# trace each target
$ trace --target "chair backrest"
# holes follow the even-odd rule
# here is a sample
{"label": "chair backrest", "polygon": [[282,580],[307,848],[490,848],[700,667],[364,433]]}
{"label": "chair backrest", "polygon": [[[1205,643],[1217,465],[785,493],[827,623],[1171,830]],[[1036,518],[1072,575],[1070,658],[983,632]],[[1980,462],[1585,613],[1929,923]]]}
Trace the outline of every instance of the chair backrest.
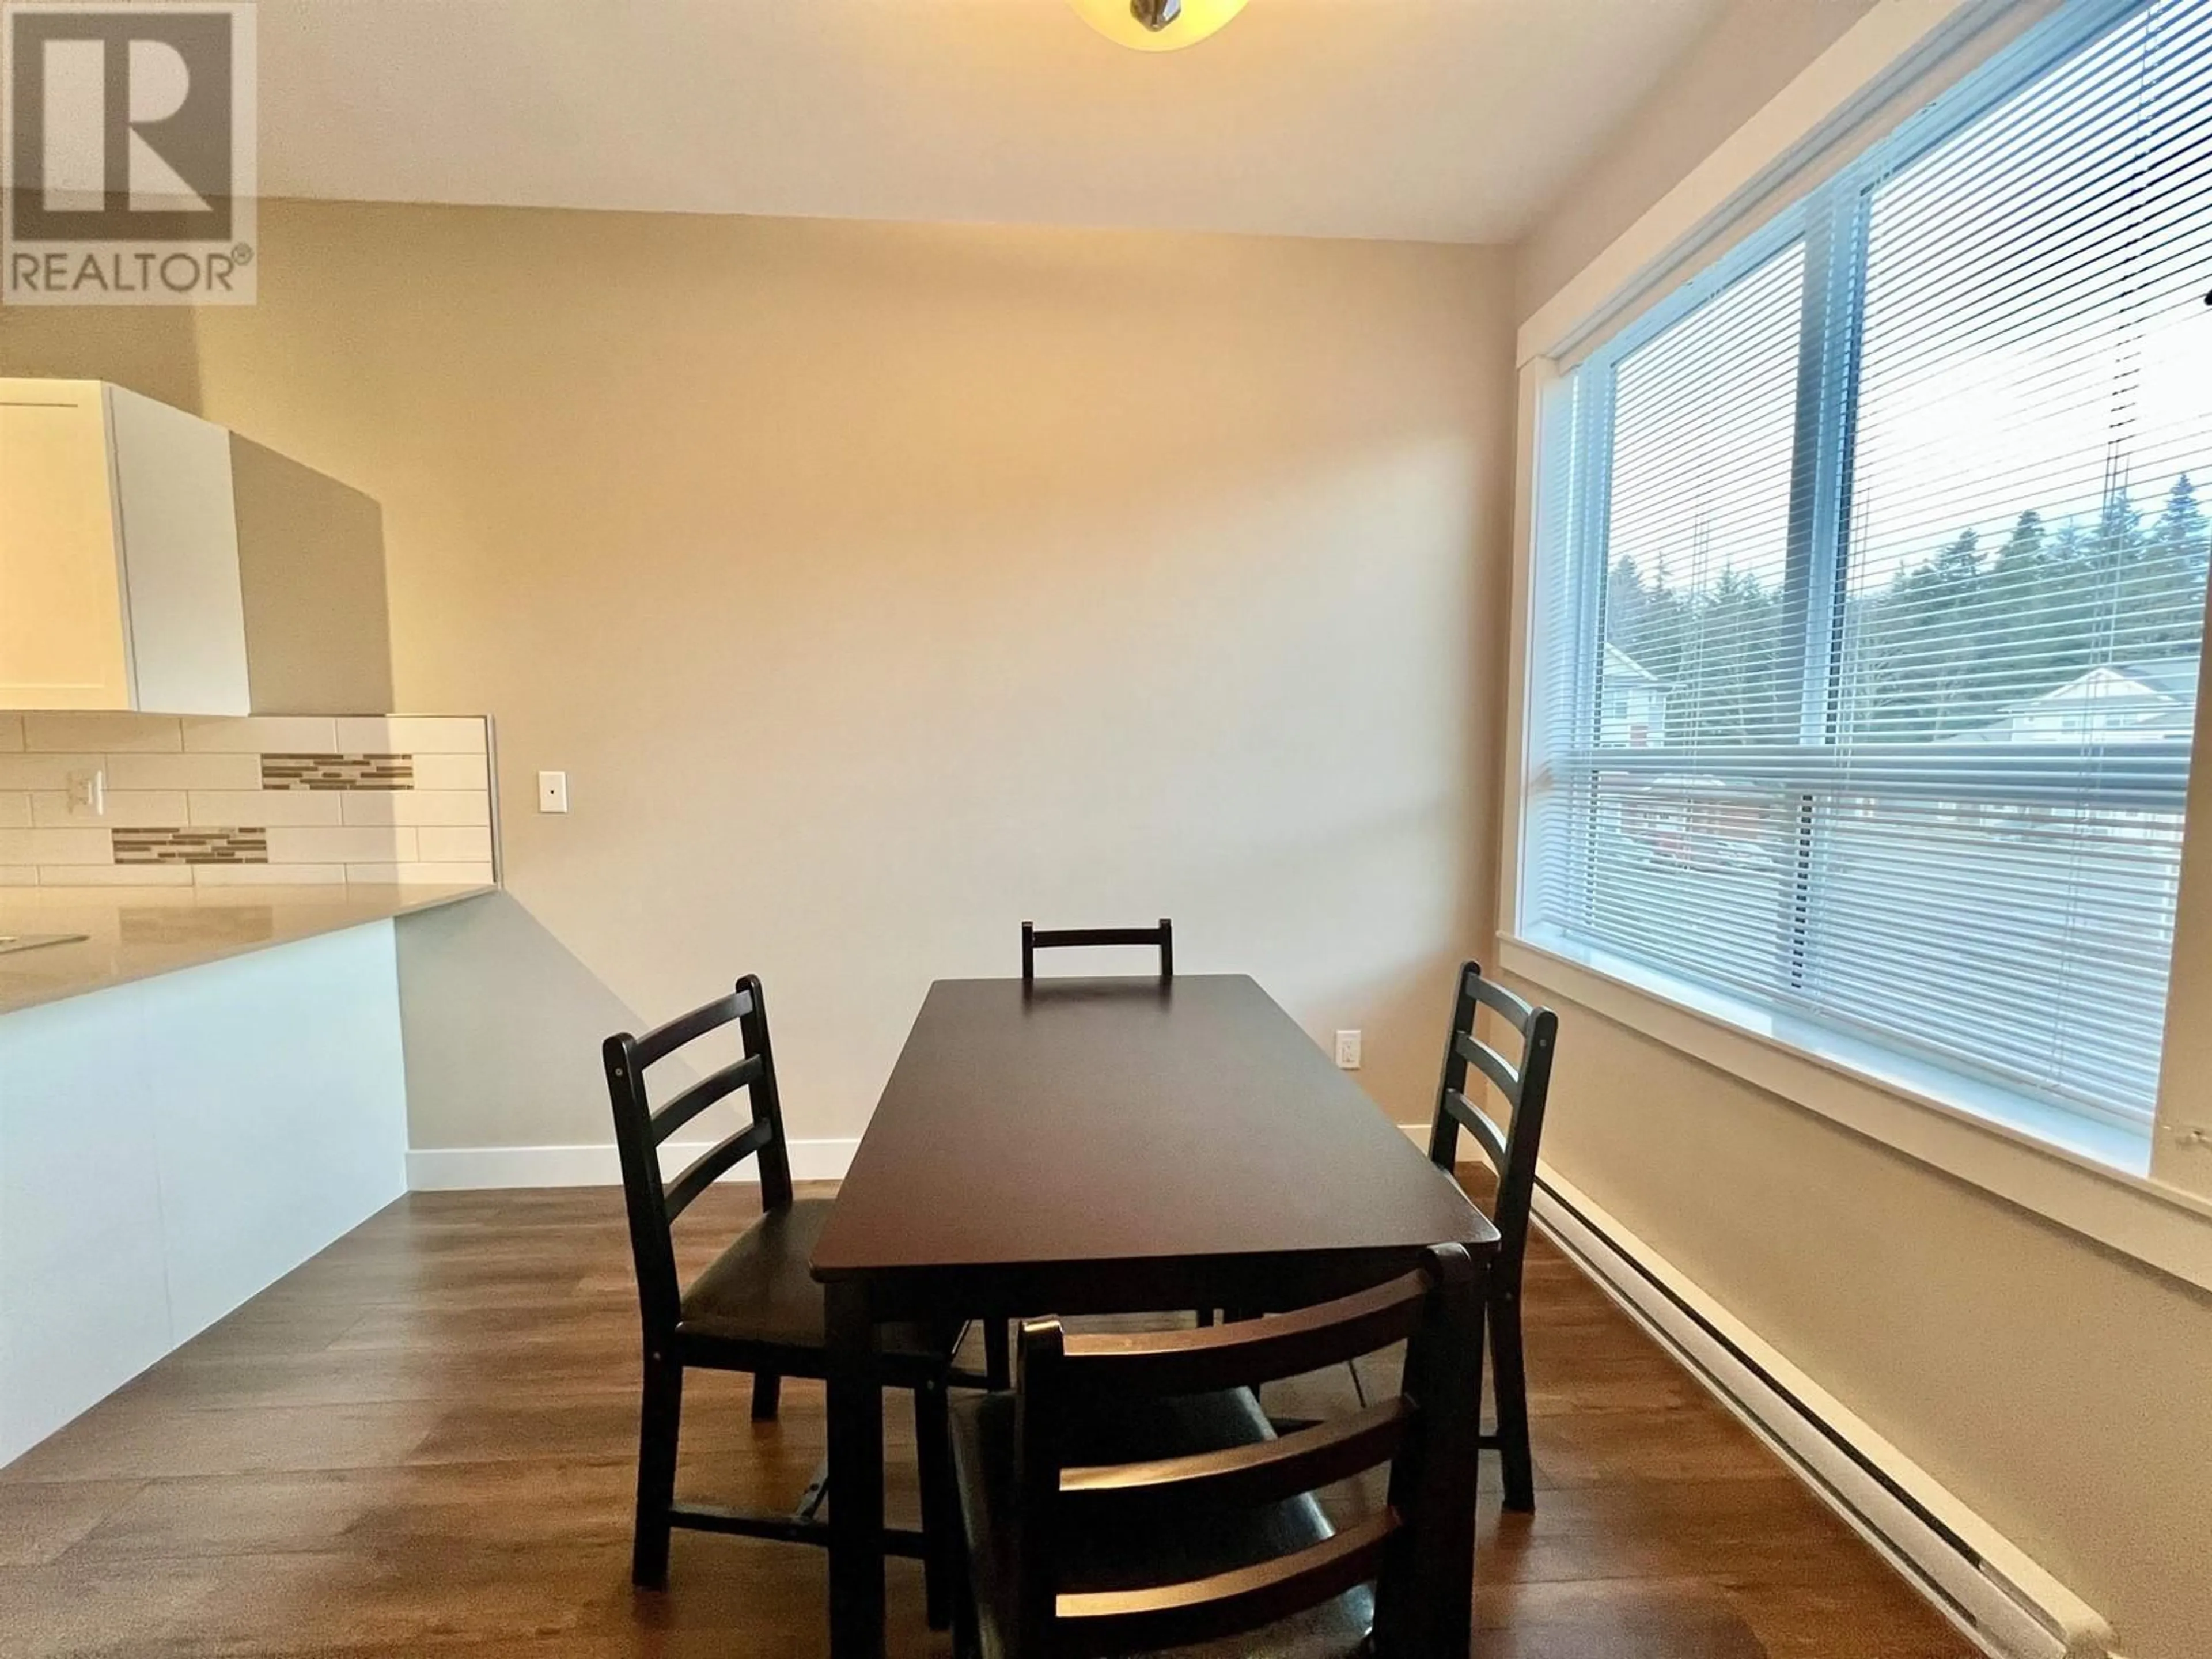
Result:
{"label": "chair backrest", "polygon": [[[671,1225],[700,1194],[746,1157],[757,1155],[763,1210],[787,1208],[792,1202],[792,1180],[762,986],[756,975],[739,979],[732,994],[690,1011],[639,1036],[618,1032],[603,1043],[603,1057],[612,1109],[641,1310],[648,1338],[674,1330],[682,1304]],[[655,1109],[649,1102],[646,1070],[733,1021],[738,1026],[743,1056],[706,1074]],[[750,1122],[697,1157],[678,1176],[663,1178],[659,1146],[709,1106],[742,1090],[749,1091]]]}
{"label": "chair backrest", "polygon": [[1035,953],[1040,950],[1076,947],[1120,946],[1158,946],[1162,981],[1173,978],[1172,925],[1169,918],[1160,918],[1156,927],[1042,930],[1026,921],[1022,924],[1022,975],[1024,985],[1035,982]]}
{"label": "chair backrest", "polygon": [[[1433,1610],[1471,1592],[1471,1511],[1482,1320],[1478,1274],[1464,1248],[1434,1246],[1419,1270],[1369,1291],[1289,1314],[1191,1330],[1068,1335],[1055,1319],[1025,1323],[1016,1408],[1016,1571],[1020,1653],[1091,1655],[1147,1651],[1231,1638],[1322,1604],[1366,1581],[1376,1583],[1376,1630],[1410,1631]],[[1260,1384],[1342,1364],[1401,1340],[1409,1340],[1402,1391],[1356,1413],[1229,1449],[1117,1465],[1068,1466],[1061,1448],[1078,1444],[1085,1413],[1125,1412],[1148,1401]],[[1062,1560],[1088,1534],[1124,1535],[1155,1516],[1260,1510],[1388,1464],[1388,1498],[1378,1511],[1327,1538],[1221,1575],[1105,1592],[1067,1586]]]}
{"label": "chair backrest", "polygon": [[[1493,1284],[1516,1285],[1524,1253],[1556,1038],[1557,1017],[1549,1008],[1536,1007],[1482,975],[1479,963],[1468,962],[1460,971],[1429,1148],[1430,1159],[1449,1173],[1455,1166],[1459,1132],[1465,1129],[1497,1173],[1498,1185],[1491,1218],[1501,1235],[1500,1252],[1492,1270]],[[1519,1058],[1511,1060],[1475,1034],[1478,1011],[1486,1006],[1518,1036]],[[1480,1073],[1506,1103],[1510,1112],[1504,1131],[1468,1094],[1469,1069]]]}

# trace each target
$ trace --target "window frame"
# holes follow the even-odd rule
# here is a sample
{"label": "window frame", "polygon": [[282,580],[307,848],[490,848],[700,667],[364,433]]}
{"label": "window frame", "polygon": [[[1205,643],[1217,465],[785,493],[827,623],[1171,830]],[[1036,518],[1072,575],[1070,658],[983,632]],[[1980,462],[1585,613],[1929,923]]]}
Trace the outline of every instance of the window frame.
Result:
{"label": "window frame", "polygon": [[[1800,355],[1827,338],[1826,318],[1850,307],[1844,362],[1823,363],[1812,396],[1801,375],[1798,418],[1842,435],[1798,448],[1814,462],[1792,476],[1791,569],[1805,575],[1807,639],[1832,636],[1840,526],[1847,522],[1850,433],[1871,191],[2150,0],[2077,0],[1992,50],[1985,42],[1994,8],[1964,0],[1952,16],[1914,27],[1870,19],[1800,82],[1828,105],[1791,115],[1796,131],[1755,132],[1776,111],[1762,112],[1740,137],[1658,205],[1522,330],[1516,559],[1498,959],[1508,972],[2211,1289],[2212,1169],[2168,1159],[2165,1139],[2201,1146],[2203,1130],[2167,1120],[2168,1087],[2154,1125],[2082,1114],[2073,1134],[2045,1103],[1917,1062],[1903,1038],[1870,1043],[1773,1008],[1760,1008],[1574,943],[1530,933],[1528,838],[1541,796],[1547,684],[1597,695],[1595,673],[1548,673],[1562,645],[1536,627],[1544,592],[1590,514],[1603,512],[1611,398],[1569,391],[1572,371],[1618,360],[1802,235],[1808,240]],[[1869,141],[1868,131],[1907,89],[1941,77],[1949,87]],[[1856,145],[1856,154],[1793,196],[1790,184]],[[1601,292],[1594,276],[1632,257],[1638,265]],[[1578,624],[1569,648],[1587,653],[1596,630]],[[1596,605],[1598,584],[1584,580],[1577,614]],[[2186,1186],[2153,1175],[2185,1167]],[[1684,283],[1689,260],[1705,265]]]}

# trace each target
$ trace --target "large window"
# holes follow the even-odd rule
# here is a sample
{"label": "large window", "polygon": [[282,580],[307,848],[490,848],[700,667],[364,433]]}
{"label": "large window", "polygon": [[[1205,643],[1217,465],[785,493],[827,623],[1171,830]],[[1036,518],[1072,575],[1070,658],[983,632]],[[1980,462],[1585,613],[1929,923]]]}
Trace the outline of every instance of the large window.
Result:
{"label": "large window", "polygon": [[1954,93],[1565,376],[1545,426],[1523,933],[1881,1049],[1947,1078],[2123,1131],[2149,1123],[2154,1103],[2205,601],[2212,461],[2212,0],[2160,0],[2132,8],[2089,2]]}

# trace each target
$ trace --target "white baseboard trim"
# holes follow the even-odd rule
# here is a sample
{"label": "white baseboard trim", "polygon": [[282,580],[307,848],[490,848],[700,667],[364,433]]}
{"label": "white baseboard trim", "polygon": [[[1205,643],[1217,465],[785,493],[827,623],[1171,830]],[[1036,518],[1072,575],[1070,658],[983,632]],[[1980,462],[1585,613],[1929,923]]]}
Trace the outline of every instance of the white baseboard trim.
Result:
{"label": "white baseboard trim", "polygon": [[2120,1659],[2106,1620],[1625,1227],[1545,1164],[1534,1199],[1536,1218],[1566,1255],[1790,1466],[1822,1499],[1905,1574],[1962,1632],[1997,1659]]}
{"label": "white baseboard trim", "polygon": [[[616,1148],[611,1143],[599,1145],[412,1149],[406,1155],[408,1186],[411,1191],[434,1191],[619,1185],[621,1174]],[[859,1140],[854,1138],[788,1141],[793,1179],[803,1181],[842,1180]],[[676,1170],[714,1143],[671,1142],[664,1147],[664,1163]],[[749,1183],[754,1179],[750,1164],[733,1173],[732,1179]]]}

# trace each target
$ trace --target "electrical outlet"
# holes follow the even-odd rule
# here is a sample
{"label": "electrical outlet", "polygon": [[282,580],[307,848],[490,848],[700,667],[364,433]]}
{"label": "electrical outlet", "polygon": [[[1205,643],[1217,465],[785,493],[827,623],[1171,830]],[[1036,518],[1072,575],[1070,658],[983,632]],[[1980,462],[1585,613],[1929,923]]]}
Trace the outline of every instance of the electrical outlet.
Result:
{"label": "electrical outlet", "polygon": [[106,816],[104,769],[71,771],[66,777],[68,816],[72,818],[99,818]]}
{"label": "electrical outlet", "polygon": [[568,779],[565,771],[541,771],[538,775],[538,809],[541,813],[566,813],[568,810]]}
{"label": "electrical outlet", "polygon": [[1338,1067],[1347,1070],[1361,1069],[1362,1062],[1362,1032],[1357,1029],[1337,1030],[1334,1035],[1334,1059]]}

